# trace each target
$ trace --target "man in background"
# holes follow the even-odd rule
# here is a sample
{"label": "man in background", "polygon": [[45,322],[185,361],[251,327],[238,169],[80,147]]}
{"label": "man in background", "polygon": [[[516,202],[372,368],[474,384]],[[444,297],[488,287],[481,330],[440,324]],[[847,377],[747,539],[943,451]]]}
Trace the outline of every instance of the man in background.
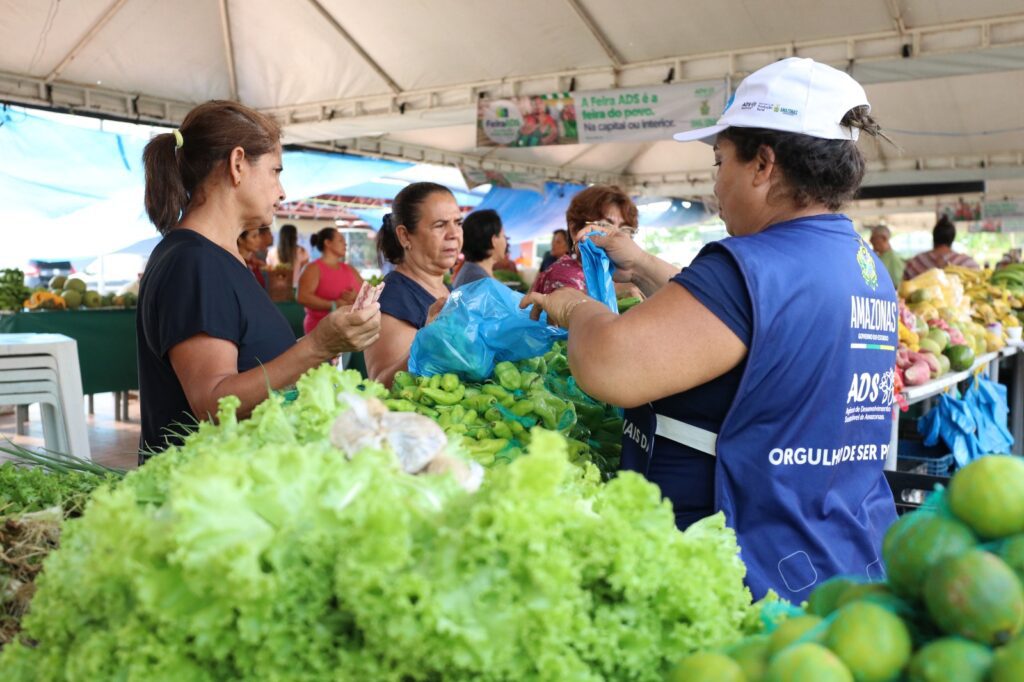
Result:
{"label": "man in background", "polygon": [[904,273],[904,279],[911,279],[932,268],[943,268],[950,264],[977,270],[981,268],[970,256],[952,251],[952,245],[956,237],[956,227],[947,215],[941,216],[933,229],[933,249],[916,256],[907,263]]}
{"label": "man in background", "polygon": [[902,280],[906,262],[892,248],[890,243],[891,231],[885,225],[877,225],[871,229],[870,240],[873,249],[889,273],[894,285],[898,288],[899,284]]}

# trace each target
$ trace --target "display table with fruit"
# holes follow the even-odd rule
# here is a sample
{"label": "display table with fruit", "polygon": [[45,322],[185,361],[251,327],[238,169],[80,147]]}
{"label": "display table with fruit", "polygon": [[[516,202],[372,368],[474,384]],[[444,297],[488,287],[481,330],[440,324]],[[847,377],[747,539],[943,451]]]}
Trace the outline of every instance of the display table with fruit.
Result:
{"label": "display table with fruit", "polygon": [[[100,308],[81,308],[77,309],[41,309],[36,311],[0,313],[0,333],[53,333],[66,335],[77,340],[84,395],[132,390],[138,387],[136,328],[136,309]],[[276,304],[288,320],[297,338],[303,335],[302,324],[304,309],[293,301]]]}

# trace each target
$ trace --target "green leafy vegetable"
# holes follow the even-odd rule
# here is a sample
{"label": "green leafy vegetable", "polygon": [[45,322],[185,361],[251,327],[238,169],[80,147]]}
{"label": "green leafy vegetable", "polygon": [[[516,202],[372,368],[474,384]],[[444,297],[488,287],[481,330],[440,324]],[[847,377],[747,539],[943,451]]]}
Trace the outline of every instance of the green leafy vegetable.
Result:
{"label": "green leafy vegetable", "polygon": [[571,465],[564,437],[537,429],[528,455],[490,472],[478,493],[467,493],[449,476],[403,474],[393,453],[369,448],[348,460],[325,436],[344,407],[336,392],[378,393],[378,388],[328,367],[312,371],[299,382],[297,399],[288,405],[278,395],[261,404],[247,422],[234,419],[235,403],[224,401],[218,425],[204,424],[182,446],[157,456],[115,488],[98,490],[83,517],[67,521],[61,547],[48,558],[24,631],[36,644],[10,644],[0,656],[4,679],[303,680],[660,680],[671,663],[690,651],[735,641],[751,607],[734,536],[718,515],[678,533],[672,511],[655,487],[631,472],[603,485],[594,467]]}

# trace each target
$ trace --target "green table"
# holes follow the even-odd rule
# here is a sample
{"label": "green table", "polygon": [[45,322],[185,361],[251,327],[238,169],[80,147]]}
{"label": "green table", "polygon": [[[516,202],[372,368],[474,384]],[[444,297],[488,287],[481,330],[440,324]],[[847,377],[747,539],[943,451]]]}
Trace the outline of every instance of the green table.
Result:
{"label": "green table", "polygon": [[[0,333],[58,333],[77,340],[84,395],[132,390],[138,389],[136,326],[136,311],[132,309],[102,309],[98,310],[44,311],[0,314]],[[289,322],[297,338],[303,335],[304,308],[293,301],[276,304]],[[353,368],[358,368],[353,358]]]}

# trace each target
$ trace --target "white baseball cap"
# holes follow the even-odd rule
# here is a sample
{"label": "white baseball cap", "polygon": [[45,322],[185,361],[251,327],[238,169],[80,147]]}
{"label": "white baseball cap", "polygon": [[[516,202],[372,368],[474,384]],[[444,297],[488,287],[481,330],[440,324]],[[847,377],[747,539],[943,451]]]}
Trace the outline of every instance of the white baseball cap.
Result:
{"label": "white baseball cap", "polygon": [[698,140],[712,143],[717,134],[729,127],[761,128],[802,134],[825,139],[858,140],[858,128],[842,126],[840,122],[851,109],[860,106],[870,107],[863,87],[848,74],[808,58],[793,57],[778,61],[754,72],[741,82],[728,106],[714,126],[677,133],[673,137],[678,141]]}

